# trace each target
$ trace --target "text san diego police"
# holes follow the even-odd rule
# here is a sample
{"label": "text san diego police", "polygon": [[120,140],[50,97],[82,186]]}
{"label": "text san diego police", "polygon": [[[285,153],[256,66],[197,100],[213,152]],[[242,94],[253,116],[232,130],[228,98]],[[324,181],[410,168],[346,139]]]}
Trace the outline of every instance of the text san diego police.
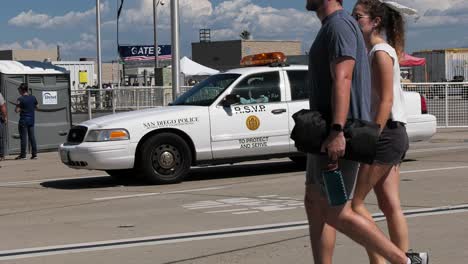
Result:
{"label": "text san diego police", "polygon": [[166,120],[154,121],[143,123],[143,126],[147,129],[176,126],[189,125],[200,121],[198,117],[185,117],[187,118],[172,119]]}

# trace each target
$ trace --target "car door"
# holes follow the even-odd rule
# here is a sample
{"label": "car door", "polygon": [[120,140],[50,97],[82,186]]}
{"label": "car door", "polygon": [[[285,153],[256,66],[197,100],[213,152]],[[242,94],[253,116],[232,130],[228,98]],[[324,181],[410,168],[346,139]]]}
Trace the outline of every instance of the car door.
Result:
{"label": "car door", "polygon": [[[304,70],[289,70],[285,71],[286,87],[288,103],[288,110],[289,114],[288,116],[289,130],[290,134],[295,124],[292,118],[293,114],[303,109],[309,109],[309,93],[307,87],[307,82],[308,72],[305,68]],[[294,141],[290,139],[290,152],[298,152],[294,145]]]}
{"label": "car door", "polygon": [[273,71],[251,74],[239,81],[235,87],[231,90],[231,94],[236,94],[240,99],[240,103],[226,107],[219,105],[212,107],[210,111],[212,151],[214,159],[217,159],[269,155],[289,152],[289,145],[288,110],[287,103],[283,100],[285,93],[284,80],[278,69]]}

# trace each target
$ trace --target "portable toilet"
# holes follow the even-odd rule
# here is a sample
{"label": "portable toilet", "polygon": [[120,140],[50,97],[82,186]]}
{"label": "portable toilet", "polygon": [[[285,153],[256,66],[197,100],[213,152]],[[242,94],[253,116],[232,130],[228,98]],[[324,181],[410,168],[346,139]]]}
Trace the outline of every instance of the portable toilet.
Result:
{"label": "portable toilet", "polygon": [[70,77],[66,69],[58,67],[48,63],[33,61],[0,61],[0,91],[4,97],[7,105],[8,117],[8,123],[3,132],[4,136],[3,141],[6,155],[16,154],[20,152],[20,140],[18,128],[19,118],[19,113],[14,113],[18,96],[19,98],[18,88],[21,83],[26,83],[29,88],[29,93],[37,98],[38,103],[35,115],[35,133],[38,151],[48,151],[57,149],[60,144],[66,141],[66,137],[71,125]]}

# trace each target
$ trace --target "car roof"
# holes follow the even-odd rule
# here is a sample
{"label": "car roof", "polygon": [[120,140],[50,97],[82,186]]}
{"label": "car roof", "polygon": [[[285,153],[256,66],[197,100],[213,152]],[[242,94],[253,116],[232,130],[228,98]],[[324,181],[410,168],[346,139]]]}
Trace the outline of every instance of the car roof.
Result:
{"label": "car roof", "polygon": [[264,72],[273,71],[280,69],[289,70],[308,70],[308,66],[306,65],[292,65],[288,66],[271,66],[249,67],[237,68],[226,71],[225,73],[234,73],[243,75],[248,74],[252,74],[260,72]]}

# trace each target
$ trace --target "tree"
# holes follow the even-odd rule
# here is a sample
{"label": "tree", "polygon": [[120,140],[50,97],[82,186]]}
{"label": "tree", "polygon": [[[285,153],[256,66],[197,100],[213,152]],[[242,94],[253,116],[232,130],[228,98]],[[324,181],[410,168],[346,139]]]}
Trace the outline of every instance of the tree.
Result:
{"label": "tree", "polygon": [[247,30],[243,30],[240,35],[241,39],[246,40],[250,40],[251,38],[251,33]]}

